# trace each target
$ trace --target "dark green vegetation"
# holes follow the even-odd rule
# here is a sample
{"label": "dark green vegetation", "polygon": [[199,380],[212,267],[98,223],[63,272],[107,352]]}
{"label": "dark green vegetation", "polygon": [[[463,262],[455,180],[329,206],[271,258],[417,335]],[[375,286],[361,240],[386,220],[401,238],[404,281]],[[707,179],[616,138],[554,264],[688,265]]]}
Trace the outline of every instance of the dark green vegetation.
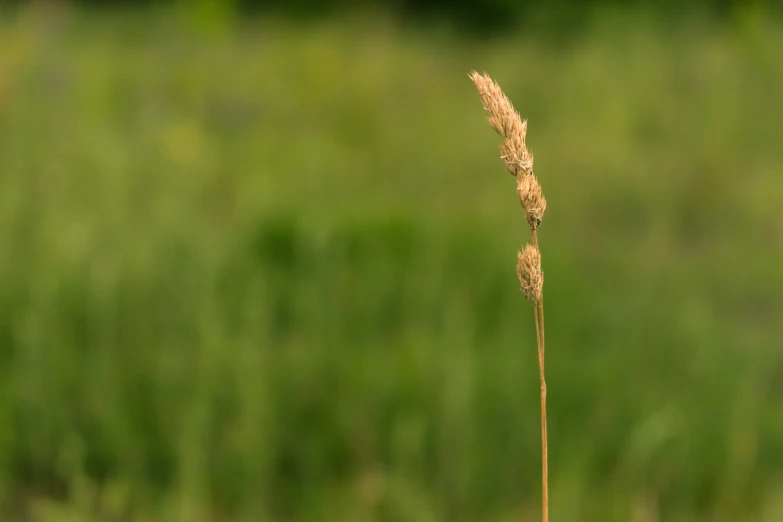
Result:
{"label": "dark green vegetation", "polygon": [[[284,14],[301,20],[351,13],[357,10],[381,11],[407,22],[444,23],[457,26],[463,30],[488,34],[524,26],[526,31],[540,31],[551,36],[554,32],[560,37],[570,36],[573,30],[585,27],[592,18],[604,16],[609,11],[623,10],[644,11],[649,15],[666,18],[680,18],[698,13],[702,18],[705,14],[715,21],[732,23],[741,20],[750,13],[760,16],[773,13],[780,14],[780,2],[775,0],[635,0],[628,2],[613,0],[552,0],[545,2],[530,0],[61,0],[73,4],[101,8],[113,8],[142,7],[186,9],[200,17],[240,20],[248,14]],[[24,3],[19,0],[5,0],[13,5]]]}
{"label": "dark green vegetation", "polygon": [[253,33],[196,35],[173,24],[80,16],[48,21],[29,14],[0,30],[0,487],[3,519],[47,522],[105,520],[156,521],[536,521],[539,502],[538,374],[531,310],[517,288],[514,251],[527,236],[511,177],[505,173],[467,71],[487,68],[529,120],[529,142],[549,205],[541,236],[546,282],[552,520],[589,522],[778,521],[783,517],[783,270],[783,147],[783,47],[779,27],[747,26],[740,33],[695,26],[686,34],[659,34],[637,20],[606,24],[572,46],[555,50],[534,40],[509,38],[481,44],[391,29],[375,21],[301,27],[260,23]]}

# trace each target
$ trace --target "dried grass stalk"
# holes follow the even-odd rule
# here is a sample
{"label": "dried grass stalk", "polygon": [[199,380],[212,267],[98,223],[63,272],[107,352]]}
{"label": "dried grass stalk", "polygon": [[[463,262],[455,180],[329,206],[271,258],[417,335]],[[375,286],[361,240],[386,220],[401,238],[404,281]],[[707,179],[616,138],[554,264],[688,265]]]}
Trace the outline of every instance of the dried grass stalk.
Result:
{"label": "dried grass stalk", "polygon": [[526,145],[527,122],[523,120],[495,81],[486,74],[473,71],[470,76],[478,91],[491,128],[505,139],[500,146],[500,157],[505,167],[517,180],[517,194],[532,234],[532,244],[527,244],[517,254],[517,271],[522,293],[533,303],[540,376],[542,450],[542,522],[548,522],[549,517],[548,484],[548,459],[545,364],[543,285],[543,272],[541,268],[541,258],[538,243],[537,230],[541,223],[546,207],[546,200],[543,195],[541,187],[533,172],[533,157]]}

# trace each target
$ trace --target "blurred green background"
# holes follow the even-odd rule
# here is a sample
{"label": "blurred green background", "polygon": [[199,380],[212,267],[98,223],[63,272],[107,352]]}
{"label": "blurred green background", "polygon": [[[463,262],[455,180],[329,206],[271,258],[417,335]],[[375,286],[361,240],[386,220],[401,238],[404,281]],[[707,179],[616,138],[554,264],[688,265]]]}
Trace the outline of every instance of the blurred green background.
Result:
{"label": "blurred green background", "polygon": [[343,2],[327,9],[316,3],[200,2],[35,2],[0,6],[0,520],[13,522],[448,521],[526,522],[540,519],[540,449],[538,380],[532,312],[517,286],[514,252],[529,237],[511,179],[498,159],[499,138],[489,129],[468,72],[479,68],[496,78],[529,123],[528,141],[550,206],[540,232],[546,283],[552,521],[600,522],[783,521],[783,26],[773,5],[756,2],[589,4],[560,1],[554,8],[514,2]]}

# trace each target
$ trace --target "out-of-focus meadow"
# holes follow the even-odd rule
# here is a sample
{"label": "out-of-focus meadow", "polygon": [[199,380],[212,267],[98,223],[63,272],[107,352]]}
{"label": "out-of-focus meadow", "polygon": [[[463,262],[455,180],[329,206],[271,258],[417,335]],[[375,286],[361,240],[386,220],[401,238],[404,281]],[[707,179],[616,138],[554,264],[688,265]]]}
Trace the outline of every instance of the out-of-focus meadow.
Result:
{"label": "out-of-focus meadow", "polygon": [[540,234],[546,279],[551,498],[552,520],[589,522],[780,521],[783,512],[783,25],[766,16],[739,16],[730,23],[697,17],[671,24],[637,13],[608,11],[565,41],[521,30],[480,38],[432,26],[399,25],[382,16],[343,15],[299,21],[261,16],[214,27],[163,9],[92,10],[60,7],[3,11],[0,37],[0,519],[12,521],[325,521],[531,521],[539,519],[540,473],[538,378],[532,315],[515,279],[515,250],[528,236],[510,175],[505,174],[468,71],[488,70],[529,121],[528,141],[549,206]]}

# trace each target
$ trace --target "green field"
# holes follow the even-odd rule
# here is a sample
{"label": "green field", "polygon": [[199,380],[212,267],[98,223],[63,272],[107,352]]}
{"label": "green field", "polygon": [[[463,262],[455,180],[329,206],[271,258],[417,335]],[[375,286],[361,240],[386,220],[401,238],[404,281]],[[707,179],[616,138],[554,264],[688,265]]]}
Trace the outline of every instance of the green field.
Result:
{"label": "green field", "polygon": [[734,26],[692,22],[666,28],[638,18],[608,18],[567,43],[521,33],[478,41],[445,32],[404,29],[375,18],[293,23],[263,19],[229,30],[202,31],[166,15],[69,13],[53,18],[29,10],[0,23],[0,519],[4,521],[518,522],[538,520],[540,488],[537,362],[532,316],[515,280],[515,251],[528,236],[511,179],[497,157],[498,138],[487,126],[468,71],[487,69],[529,121],[528,141],[549,206],[540,234],[546,278],[551,500],[553,522],[778,522],[783,516],[783,26],[757,20]]}

